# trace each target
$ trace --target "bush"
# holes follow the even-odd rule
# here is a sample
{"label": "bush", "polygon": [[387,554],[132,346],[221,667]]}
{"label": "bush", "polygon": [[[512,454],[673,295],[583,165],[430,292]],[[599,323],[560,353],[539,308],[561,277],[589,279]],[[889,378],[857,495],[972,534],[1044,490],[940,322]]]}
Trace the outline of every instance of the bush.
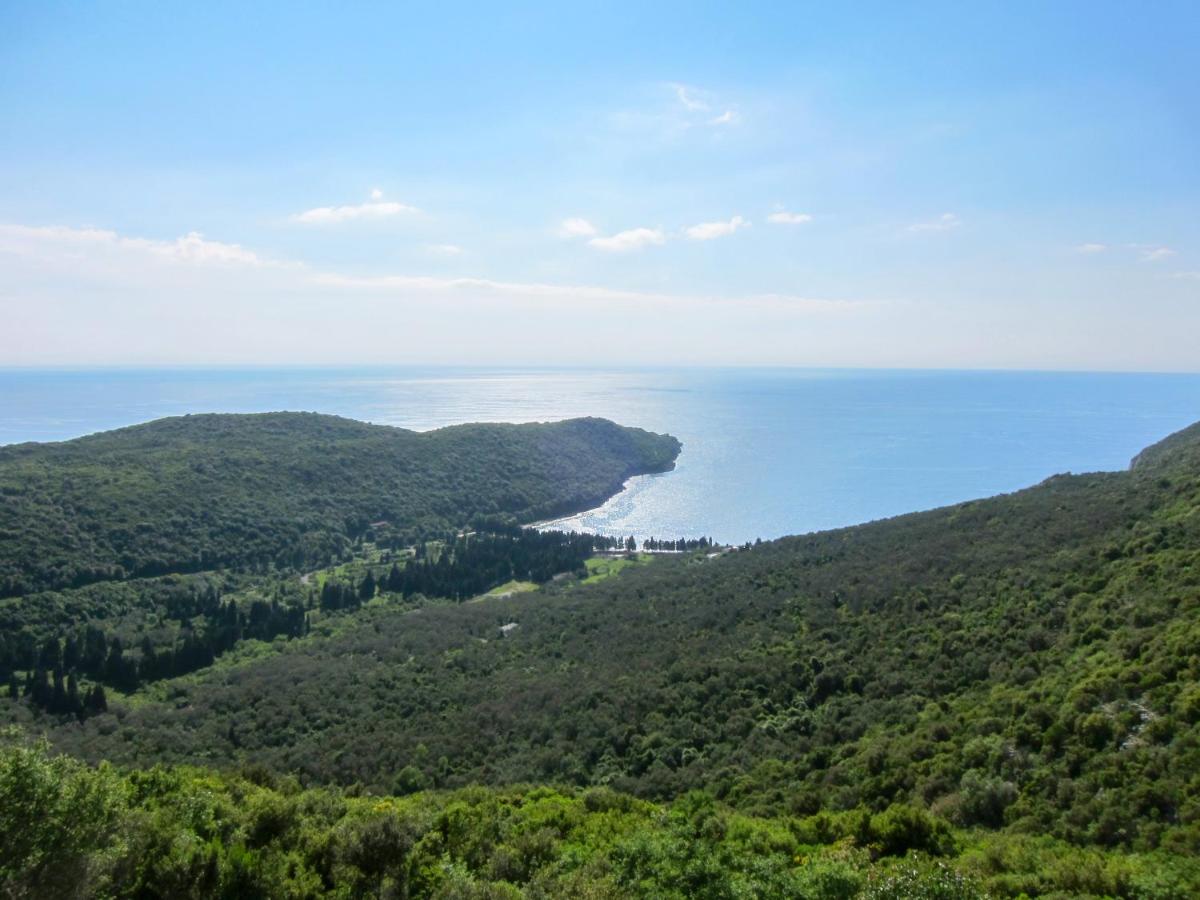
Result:
{"label": "bush", "polygon": [[103,852],[117,849],[114,826],[126,801],[127,788],[106,765],[96,770],[66,756],[50,756],[47,743],[28,746],[15,745],[16,735],[10,731],[2,735],[9,745],[0,747],[0,894],[13,897],[87,896],[104,875]]}
{"label": "bush", "polygon": [[866,900],[981,900],[987,896],[983,889],[975,879],[957,871],[941,861],[930,861],[914,854],[908,857],[891,871],[877,873],[872,878],[861,895]]}

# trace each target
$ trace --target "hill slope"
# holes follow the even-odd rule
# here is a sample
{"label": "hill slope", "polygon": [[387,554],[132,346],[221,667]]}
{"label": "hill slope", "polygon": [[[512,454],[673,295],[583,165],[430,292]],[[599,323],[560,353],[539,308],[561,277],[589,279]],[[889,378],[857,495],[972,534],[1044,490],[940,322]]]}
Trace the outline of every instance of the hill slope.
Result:
{"label": "hill slope", "polygon": [[681,446],[675,439],[594,419],[523,425],[464,425],[420,433],[317,414],[275,413],[256,415],[202,415],[171,418],[56,444],[28,444],[0,447],[0,597],[121,578],[227,567],[327,565],[376,522],[372,538],[395,544],[461,527],[480,516],[524,522],[594,506],[618,491],[630,475],[669,470]]}
{"label": "hill slope", "polygon": [[376,790],[530,781],[607,785],[657,799],[701,787],[748,811],[772,815],[916,802],[964,826],[1004,827],[1098,845],[1200,851],[1200,436],[1193,429],[1163,443],[1128,472],[1056,477],[1026,491],[852,528],[777,541],[712,560],[701,554],[631,568],[597,585],[562,584],[507,599],[417,609],[368,608],[267,654],[162,684],[136,705],[52,732],[58,745],[84,756],[129,761],[256,762],[315,781],[361,782]]}

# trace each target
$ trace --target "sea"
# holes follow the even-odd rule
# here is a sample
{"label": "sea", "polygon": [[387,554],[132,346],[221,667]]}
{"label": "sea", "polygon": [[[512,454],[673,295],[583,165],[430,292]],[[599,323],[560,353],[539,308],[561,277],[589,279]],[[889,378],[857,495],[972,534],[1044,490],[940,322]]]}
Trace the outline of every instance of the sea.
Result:
{"label": "sea", "polygon": [[722,543],[739,543],[844,526],[1020,489],[1058,473],[1122,469],[1140,449],[1200,419],[1200,374],[1161,374],[779,369],[641,369],[421,368],[336,369],[0,370],[0,444],[62,440],[167,416],[202,412],[315,411],[419,431],[465,422],[530,422],[590,415],[677,436],[684,447],[673,472],[630,479],[624,491],[599,508],[553,523],[558,527],[643,538],[711,537]]}

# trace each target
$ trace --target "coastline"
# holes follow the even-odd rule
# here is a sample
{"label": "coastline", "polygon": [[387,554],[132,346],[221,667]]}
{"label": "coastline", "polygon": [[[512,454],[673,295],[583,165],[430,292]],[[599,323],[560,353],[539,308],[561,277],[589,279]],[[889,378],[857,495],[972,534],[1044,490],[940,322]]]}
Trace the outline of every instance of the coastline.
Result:
{"label": "coastline", "polygon": [[[600,502],[591,504],[585,507],[556,516],[529,523],[522,527],[540,530],[591,531],[615,537],[619,532],[614,529],[602,529],[598,530],[579,527],[572,528],[564,527],[564,523],[601,511],[616,499],[631,492],[644,480],[669,474],[674,468],[662,471],[638,473],[628,476],[621,484],[620,489],[610,494]],[[634,534],[640,540],[648,535]],[[620,531],[620,536],[627,536],[627,532]]]}

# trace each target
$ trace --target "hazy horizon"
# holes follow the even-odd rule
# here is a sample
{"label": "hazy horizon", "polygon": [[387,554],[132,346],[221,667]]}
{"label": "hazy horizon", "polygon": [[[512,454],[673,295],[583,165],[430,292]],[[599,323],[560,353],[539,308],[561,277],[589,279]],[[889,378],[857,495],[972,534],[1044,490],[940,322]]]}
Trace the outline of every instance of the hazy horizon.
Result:
{"label": "hazy horizon", "polygon": [[323,372],[377,371],[390,372],[406,369],[461,371],[548,371],[612,372],[659,370],[672,372],[701,371],[756,371],[912,373],[949,374],[960,372],[966,374],[1020,374],[1188,376],[1200,374],[1200,365],[1191,369],[1121,369],[1027,367],[968,367],[837,365],[823,366],[746,363],[715,364],[695,363],[637,363],[615,364],[591,363],[484,363],[448,361],[444,362],[310,363],[301,362],[259,363],[181,363],[159,362],[133,363],[91,363],[75,364],[47,363],[20,365],[0,365],[0,373],[54,373],[127,372],[136,373],[169,372]]}

